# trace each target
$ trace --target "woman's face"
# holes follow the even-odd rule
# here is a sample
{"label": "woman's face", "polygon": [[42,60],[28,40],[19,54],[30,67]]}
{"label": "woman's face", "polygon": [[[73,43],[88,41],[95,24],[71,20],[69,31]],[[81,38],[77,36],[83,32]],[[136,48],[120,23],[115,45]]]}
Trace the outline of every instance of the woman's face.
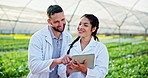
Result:
{"label": "woman's face", "polygon": [[78,31],[78,36],[79,36],[83,38],[84,37],[91,37],[92,32],[96,29],[94,28],[96,27],[92,28],[92,24],[91,26],[90,21],[88,18],[84,17],[82,17],[79,24],[77,29]]}

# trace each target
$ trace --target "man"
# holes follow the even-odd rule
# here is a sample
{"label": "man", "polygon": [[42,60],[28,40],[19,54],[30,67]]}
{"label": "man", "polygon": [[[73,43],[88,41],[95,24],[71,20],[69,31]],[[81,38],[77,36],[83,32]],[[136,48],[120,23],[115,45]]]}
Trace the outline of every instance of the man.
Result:
{"label": "man", "polygon": [[58,63],[59,64],[68,64],[71,59],[71,56],[67,55],[61,57],[62,53],[63,49],[64,51],[64,46],[68,44],[67,43],[71,42],[72,38],[72,36],[68,33],[64,31],[65,25],[66,23],[63,10],[59,5],[51,5],[47,10],[47,15],[49,19],[47,20],[49,25],[46,27],[40,30],[33,35],[30,41],[28,52],[28,61],[30,72],[27,77],[30,78],[59,78],[57,74]]}

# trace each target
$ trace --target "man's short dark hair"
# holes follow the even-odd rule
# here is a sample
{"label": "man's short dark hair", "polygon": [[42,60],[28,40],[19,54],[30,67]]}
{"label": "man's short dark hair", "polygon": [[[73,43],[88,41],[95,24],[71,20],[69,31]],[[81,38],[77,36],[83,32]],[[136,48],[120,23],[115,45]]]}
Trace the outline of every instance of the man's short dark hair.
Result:
{"label": "man's short dark hair", "polygon": [[49,19],[50,17],[50,16],[55,14],[56,13],[63,12],[63,9],[58,5],[50,5],[47,10],[47,15]]}

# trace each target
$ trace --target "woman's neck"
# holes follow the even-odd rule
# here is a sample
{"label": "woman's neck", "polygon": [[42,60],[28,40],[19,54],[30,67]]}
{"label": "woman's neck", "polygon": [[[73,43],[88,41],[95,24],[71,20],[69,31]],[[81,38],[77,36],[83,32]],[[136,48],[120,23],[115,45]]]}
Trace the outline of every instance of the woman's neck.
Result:
{"label": "woman's neck", "polygon": [[80,41],[82,52],[89,43],[91,39],[91,37],[82,37]]}

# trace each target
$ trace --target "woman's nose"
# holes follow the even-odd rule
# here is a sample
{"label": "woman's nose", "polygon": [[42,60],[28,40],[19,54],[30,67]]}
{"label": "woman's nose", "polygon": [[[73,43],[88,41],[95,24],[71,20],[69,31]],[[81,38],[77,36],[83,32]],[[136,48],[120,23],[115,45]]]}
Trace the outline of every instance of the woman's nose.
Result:
{"label": "woman's nose", "polygon": [[81,25],[79,25],[78,28],[78,30],[83,30],[83,26]]}
{"label": "woman's nose", "polygon": [[80,24],[79,28],[83,28],[82,24],[81,26]]}

